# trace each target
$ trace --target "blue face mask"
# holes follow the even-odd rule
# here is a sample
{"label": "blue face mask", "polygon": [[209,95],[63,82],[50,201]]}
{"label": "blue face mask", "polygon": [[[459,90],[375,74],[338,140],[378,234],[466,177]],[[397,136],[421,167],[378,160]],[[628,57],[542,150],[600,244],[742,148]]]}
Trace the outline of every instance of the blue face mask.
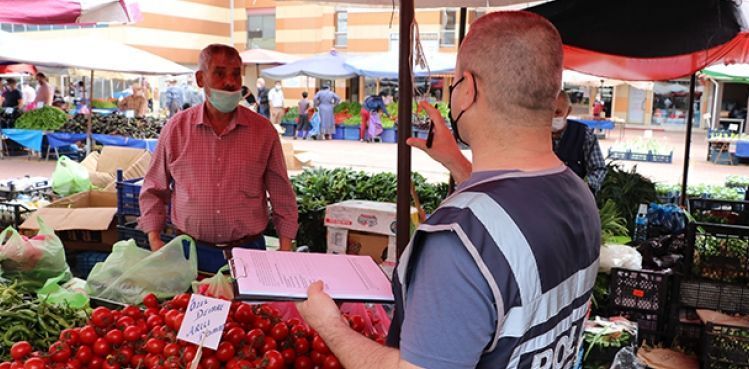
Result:
{"label": "blue face mask", "polygon": [[211,105],[219,111],[223,113],[229,113],[235,110],[242,98],[241,90],[235,91],[227,91],[215,89],[210,88],[209,91],[209,96],[208,98]]}

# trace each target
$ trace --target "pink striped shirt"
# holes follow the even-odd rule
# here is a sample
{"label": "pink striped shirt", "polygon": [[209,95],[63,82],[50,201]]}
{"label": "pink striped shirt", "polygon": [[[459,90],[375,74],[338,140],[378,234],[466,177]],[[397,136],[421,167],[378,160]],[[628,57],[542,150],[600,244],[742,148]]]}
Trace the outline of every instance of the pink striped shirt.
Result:
{"label": "pink striped shirt", "polygon": [[144,182],[140,197],[141,217],[140,228],[146,232],[164,229],[166,214],[166,204],[171,203],[171,219],[176,228],[200,240],[215,243],[231,242],[247,236],[262,234],[269,221],[268,200],[272,207],[272,218],[279,236],[295,239],[298,227],[297,201],[288,176],[281,145],[277,132],[267,119],[242,106],[238,107],[234,118],[220,137],[205,120],[204,103],[179,113],[167,123],[161,133],[156,151]]}

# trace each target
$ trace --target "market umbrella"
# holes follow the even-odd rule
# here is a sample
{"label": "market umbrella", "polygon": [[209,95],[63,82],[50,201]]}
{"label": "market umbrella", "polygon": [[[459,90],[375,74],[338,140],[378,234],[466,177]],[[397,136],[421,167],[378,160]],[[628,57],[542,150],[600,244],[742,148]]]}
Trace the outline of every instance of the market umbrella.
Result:
{"label": "market umbrella", "polygon": [[706,68],[701,71],[702,74],[718,81],[722,81],[742,83],[749,83],[749,64],[745,64],[733,64],[727,65],[723,64],[713,65]]}
{"label": "market umbrella", "polygon": [[[398,78],[398,54],[393,52],[357,56],[346,59],[344,65],[358,75],[373,78]],[[426,53],[425,58],[428,63],[427,68],[423,68],[418,65],[414,66],[414,72],[415,76],[422,77],[430,75],[448,74],[452,74],[455,68],[456,60],[456,54],[441,53]]]}
{"label": "market umbrella", "polygon": [[242,59],[243,64],[257,64],[261,65],[266,64],[285,64],[296,61],[300,58],[293,55],[265,49],[256,48],[254,49],[250,49],[240,52],[240,56]]}
{"label": "market umbrella", "polygon": [[330,52],[295,61],[284,65],[268,69],[262,71],[260,75],[278,80],[286,79],[300,76],[304,76],[321,79],[327,79],[331,80],[340,79],[348,79],[356,76],[356,74],[344,66],[345,58],[334,50]]}
{"label": "market umbrella", "polygon": [[36,74],[37,71],[34,65],[27,64],[11,63],[0,63],[0,74]]}
{"label": "market umbrella", "polygon": [[142,17],[137,2],[129,0],[23,0],[0,0],[0,22],[5,23],[28,24],[41,24],[45,25],[56,24],[85,24],[118,23],[122,24],[138,22]]}

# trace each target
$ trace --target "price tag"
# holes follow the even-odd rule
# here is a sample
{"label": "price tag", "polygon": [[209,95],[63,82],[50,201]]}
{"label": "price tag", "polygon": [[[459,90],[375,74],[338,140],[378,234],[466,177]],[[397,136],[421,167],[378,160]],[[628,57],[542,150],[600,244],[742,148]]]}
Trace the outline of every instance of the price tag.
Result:
{"label": "price tag", "polygon": [[178,339],[215,350],[216,350],[219,344],[229,312],[231,302],[193,294],[190,300],[184,319],[177,336]]}

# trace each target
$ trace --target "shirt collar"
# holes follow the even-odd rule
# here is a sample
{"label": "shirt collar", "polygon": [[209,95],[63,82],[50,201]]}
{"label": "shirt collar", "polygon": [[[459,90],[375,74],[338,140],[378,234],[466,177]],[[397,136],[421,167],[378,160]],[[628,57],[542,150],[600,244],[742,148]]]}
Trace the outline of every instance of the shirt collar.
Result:
{"label": "shirt collar", "polygon": [[[235,113],[231,121],[228,126],[227,132],[233,130],[237,125],[244,126],[249,126],[249,115],[244,114],[243,110],[241,106],[237,106]],[[203,125],[210,126],[207,123],[207,116],[206,107],[207,101],[200,104],[197,108],[195,112],[196,116],[193,120],[194,124],[199,125]]]}

